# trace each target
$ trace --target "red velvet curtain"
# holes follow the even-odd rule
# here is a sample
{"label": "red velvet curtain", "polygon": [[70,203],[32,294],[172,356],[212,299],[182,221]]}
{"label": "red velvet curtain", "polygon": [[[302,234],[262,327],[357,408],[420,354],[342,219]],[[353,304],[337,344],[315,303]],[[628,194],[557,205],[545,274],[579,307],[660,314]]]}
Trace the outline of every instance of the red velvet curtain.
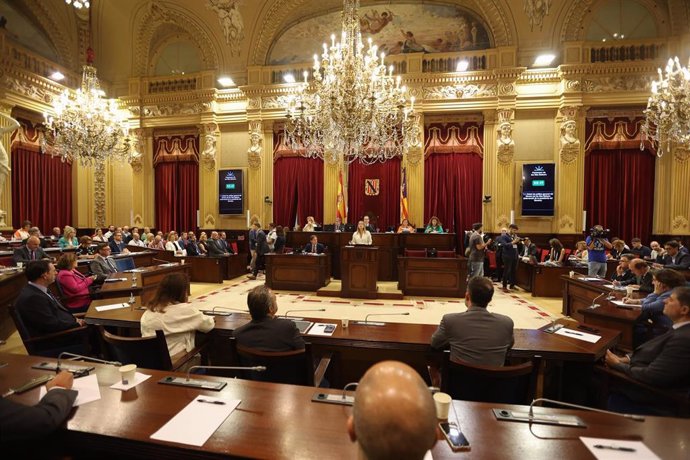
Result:
{"label": "red velvet curtain", "polygon": [[198,179],[199,175],[197,162],[167,162],[158,164],[155,168],[155,208],[157,220],[157,228],[165,232],[173,230],[181,231],[196,230],[197,226],[197,211],[199,207],[199,186]]}
{"label": "red velvet curtain", "polygon": [[[355,223],[365,215],[369,215],[372,223],[382,231],[386,231],[390,225],[397,228],[399,224],[400,210],[401,158],[394,158],[383,163],[377,163],[370,165],[364,165],[356,161],[349,165],[348,180],[348,222]],[[367,195],[365,181],[378,179],[378,195]]]}
{"label": "red velvet curtain", "polygon": [[48,233],[51,228],[56,227],[62,228],[66,225],[73,225],[72,218],[72,164],[47,154],[41,154],[37,147],[22,145],[16,142],[11,149],[12,163],[11,179],[12,187],[12,224],[14,228],[19,228],[23,220],[30,220],[34,226],[38,226],[44,233]]}
{"label": "red velvet curtain", "polygon": [[323,223],[323,172],[324,166],[322,160],[295,156],[284,155],[275,159],[273,174],[273,223],[292,228],[298,217],[300,226],[304,225],[307,216],[313,216],[318,223]]}
{"label": "red velvet curtain", "polygon": [[634,237],[640,237],[646,245],[651,237],[654,205],[655,155],[648,150],[640,152],[639,143],[637,148],[612,150],[595,150],[586,155],[585,168],[585,208],[587,212],[587,227],[598,224],[611,229],[612,236],[618,236],[628,243]]}

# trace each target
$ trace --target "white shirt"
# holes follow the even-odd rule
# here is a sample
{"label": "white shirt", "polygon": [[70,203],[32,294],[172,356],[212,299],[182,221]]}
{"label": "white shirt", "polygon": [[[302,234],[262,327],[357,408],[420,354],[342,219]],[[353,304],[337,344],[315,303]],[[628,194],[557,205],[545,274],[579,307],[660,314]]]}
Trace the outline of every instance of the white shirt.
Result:
{"label": "white shirt", "polygon": [[360,233],[356,231],[354,231],[352,239],[352,243],[357,244],[371,245],[372,243],[372,237],[370,232],[369,231],[365,231],[363,235],[360,235]]}
{"label": "white shirt", "polygon": [[273,230],[271,230],[267,236],[267,243],[271,252],[273,252],[276,239],[277,239],[277,232],[274,228]]}
{"label": "white shirt", "polygon": [[677,329],[679,328],[687,325],[690,324],[690,321],[686,321],[682,322],[673,324],[673,329]]}
{"label": "white shirt", "polygon": [[148,337],[155,336],[157,330],[161,330],[165,333],[168,349],[171,357],[179,353],[191,351],[195,345],[194,341],[195,331],[207,332],[213,329],[215,325],[214,318],[203,314],[189,303],[184,304],[176,304],[167,306],[164,313],[146,310],[141,318],[140,325],[142,337]]}
{"label": "white shirt", "polygon": [[186,255],[186,249],[181,249],[178,242],[170,242],[170,241],[165,244],[165,249],[169,251],[172,251],[176,253],[176,255]]}
{"label": "white shirt", "polygon": [[143,247],[145,247],[145,244],[141,239],[137,240],[132,239],[128,244],[129,245]]}

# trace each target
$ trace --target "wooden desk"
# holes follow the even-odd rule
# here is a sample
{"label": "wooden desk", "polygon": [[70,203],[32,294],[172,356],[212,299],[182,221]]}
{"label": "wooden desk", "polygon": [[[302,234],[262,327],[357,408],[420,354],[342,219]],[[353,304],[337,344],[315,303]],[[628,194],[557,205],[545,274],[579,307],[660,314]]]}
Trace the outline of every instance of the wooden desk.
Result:
{"label": "wooden desk", "polygon": [[[167,275],[173,273],[184,273],[189,277],[190,265],[180,263],[169,265],[157,265],[141,268],[142,272],[133,273],[129,272],[125,273],[119,272],[111,275],[107,278],[124,278],[124,281],[110,282],[104,283],[99,292],[103,298],[112,298],[128,296],[131,293],[142,298],[142,302],[146,303],[152,298],[159,283]],[[132,278],[134,274],[137,278],[137,282],[136,286],[132,286]]]}
{"label": "wooden desk", "polygon": [[532,293],[532,296],[541,297],[561,297],[563,294],[563,287],[562,276],[567,274],[571,271],[582,274],[587,274],[587,268],[583,267],[562,266],[562,267],[539,265],[535,265],[519,261],[516,274],[516,284],[523,289]]}
{"label": "wooden desk", "polygon": [[288,254],[267,254],[265,258],[266,262],[266,285],[272,289],[283,290],[316,291],[320,288],[329,284],[331,277],[331,254],[310,255]]}
{"label": "wooden desk", "polygon": [[[114,454],[121,458],[178,458],[183,459],[236,458],[241,457],[291,459],[356,458],[356,446],[347,436],[346,423],[353,410],[348,407],[310,402],[314,393],[342,394],[339,389],[323,389],[202,376],[196,378],[228,382],[220,393],[158,384],[159,380],[170,375],[181,376],[185,374],[140,369],[152,377],[127,392],[110,389],[110,385],[118,381],[117,368],[95,364],[102,399],[77,407],[72,413],[65,427],[43,443],[23,443],[22,454],[25,458],[39,457],[33,450],[47,444],[55,456],[110,457]],[[607,414],[563,409],[534,408],[536,414],[570,414],[580,416],[587,425],[584,429],[497,421],[490,409],[528,410],[525,406],[454,401],[451,411],[471,444],[470,453],[453,453],[440,434],[432,452],[434,459],[478,458],[511,460],[558,458],[564,460],[592,458],[579,436],[619,439],[640,439],[662,459],[678,459],[687,457],[685,440],[690,429],[690,420],[665,417],[647,417],[642,423]],[[149,437],[195,398],[202,395],[241,400],[240,404],[203,446],[197,447],[153,440]],[[1,391],[20,384],[46,373],[29,367],[47,359],[0,353],[0,361],[9,363],[0,372]],[[38,402],[39,388],[20,395],[10,396],[11,400],[29,405]]]}
{"label": "wooden desk", "polygon": [[467,270],[467,258],[432,258],[410,257],[398,257],[398,287],[404,295],[454,297],[464,297],[466,288]]}
{"label": "wooden desk", "polygon": [[378,254],[379,248],[375,246],[345,246],[340,249],[341,255],[341,272],[342,280],[341,297],[352,298],[366,298],[373,299],[377,297],[378,259]]}
{"label": "wooden desk", "polygon": [[27,280],[23,270],[7,271],[0,274],[0,339],[5,340],[17,330],[9,313],[9,306],[13,305],[21,290],[27,284]]}

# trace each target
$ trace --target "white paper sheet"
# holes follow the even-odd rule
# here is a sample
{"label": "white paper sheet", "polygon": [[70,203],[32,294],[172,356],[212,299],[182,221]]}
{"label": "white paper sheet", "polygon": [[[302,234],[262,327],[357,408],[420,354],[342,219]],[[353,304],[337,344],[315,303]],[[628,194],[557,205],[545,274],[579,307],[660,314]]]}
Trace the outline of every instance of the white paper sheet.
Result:
{"label": "white paper sheet", "polygon": [[332,336],[335,331],[335,327],[331,332],[326,332],[325,329],[328,326],[337,326],[331,323],[315,323],[308,331],[307,335],[326,336]]}
{"label": "white paper sheet", "polygon": [[130,306],[129,304],[125,303],[118,303],[116,304],[112,304],[95,307],[96,311],[100,312],[105,311],[124,308],[129,308]]}
{"label": "white paper sheet", "polygon": [[[78,395],[73,406],[77,406],[101,399],[100,390],[96,374],[92,374],[88,376],[74,379],[72,390],[73,389],[78,391]],[[47,391],[45,386],[40,388],[39,398],[41,398],[45,395]]]}
{"label": "white paper sheet", "polygon": [[127,278],[108,278],[103,282],[108,283],[119,282],[123,281],[127,281]]}
{"label": "white paper sheet", "polygon": [[[615,440],[602,438],[580,437],[580,439],[594,456],[598,460],[640,460],[642,459],[649,460],[660,459],[641,441]],[[634,452],[605,448],[596,448],[595,445],[603,446],[620,447],[634,449]]]}
{"label": "white paper sheet", "polygon": [[[197,446],[202,446],[213,434],[239,404],[241,400],[229,400],[203,395],[196,397],[184,408],[161,428],[150,437],[153,439]],[[217,403],[204,402],[200,401],[212,401]]]}
{"label": "white paper sheet", "polygon": [[617,306],[619,306],[629,308],[641,308],[641,305],[633,304],[628,304],[622,301],[618,300],[611,300],[610,302]]}
{"label": "white paper sheet", "polygon": [[120,381],[110,386],[113,389],[126,391],[145,381],[152,376],[144,374],[137,372],[136,371],[135,376],[133,381],[126,385],[125,385]]}
{"label": "white paper sheet", "polygon": [[567,337],[585,341],[587,342],[594,343],[598,342],[601,338],[601,336],[593,334],[575,330],[567,328],[562,328],[555,332],[555,334],[560,335]]}

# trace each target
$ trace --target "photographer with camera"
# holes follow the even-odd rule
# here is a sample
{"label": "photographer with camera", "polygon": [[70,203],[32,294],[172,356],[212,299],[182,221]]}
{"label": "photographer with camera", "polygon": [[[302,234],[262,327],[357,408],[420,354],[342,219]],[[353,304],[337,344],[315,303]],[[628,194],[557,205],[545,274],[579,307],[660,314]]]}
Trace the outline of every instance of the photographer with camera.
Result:
{"label": "photographer with camera", "polygon": [[503,270],[502,281],[503,289],[506,291],[508,284],[512,290],[515,288],[515,274],[517,267],[519,250],[518,245],[522,245],[521,240],[517,235],[518,226],[514,224],[510,224],[507,234],[504,234],[498,237],[496,241],[500,245],[503,264]]}
{"label": "photographer with camera", "polygon": [[605,231],[602,225],[596,225],[590,229],[590,235],[586,239],[586,243],[588,251],[588,276],[592,277],[597,276],[603,279],[606,275],[607,267],[607,262],[606,250],[613,248],[607,237],[608,235],[608,229]]}

